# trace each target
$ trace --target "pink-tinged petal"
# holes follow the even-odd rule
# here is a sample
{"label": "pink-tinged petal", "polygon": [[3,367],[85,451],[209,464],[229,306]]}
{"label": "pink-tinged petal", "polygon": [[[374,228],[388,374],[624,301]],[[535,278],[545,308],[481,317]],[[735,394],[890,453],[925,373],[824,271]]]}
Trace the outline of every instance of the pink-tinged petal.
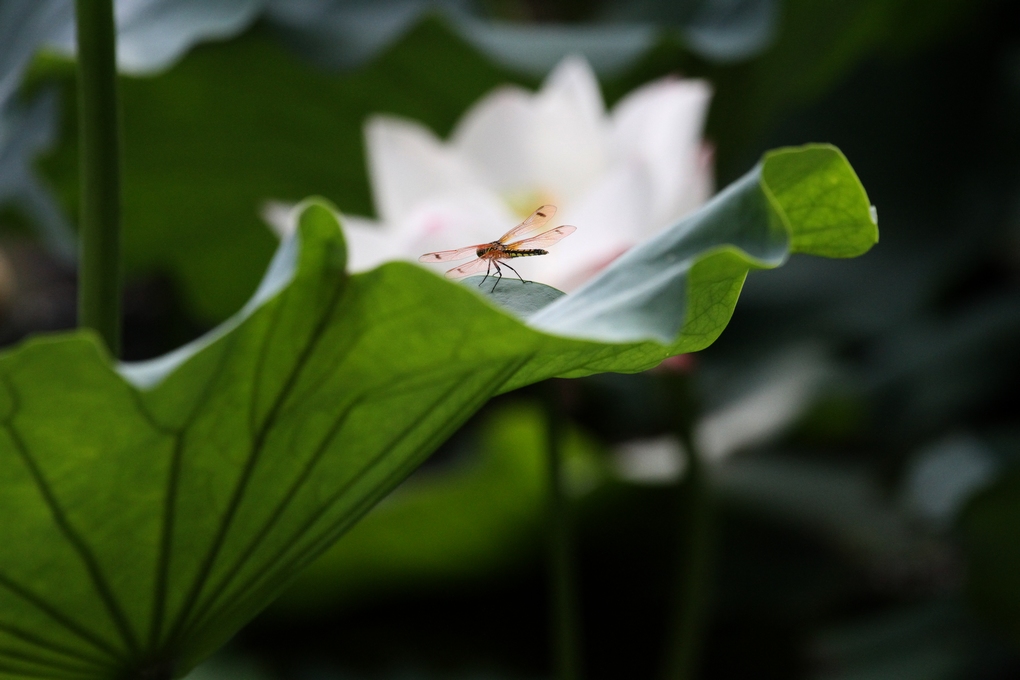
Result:
{"label": "pink-tinged petal", "polygon": [[434,195],[479,186],[476,175],[460,156],[441,142],[431,130],[415,122],[388,116],[372,116],[365,125],[368,166],[377,214],[386,223],[400,222],[418,203]]}
{"label": "pink-tinged petal", "polygon": [[696,354],[692,353],[687,353],[669,357],[664,360],[657,366],[650,371],[666,374],[687,374],[692,373],[697,369],[698,361]]}
{"label": "pink-tinged petal", "polygon": [[[711,175],[706,173],[701,139],[712,91],[707,82],[699,80],[662,79],[640,88],[623,99],[612,112],[614,153],[616,157],[641,159],[649,167],[652,196],[650,227],[654,230],[678,217],[693,206],[692,197],[711,190]],[[699,182],[699,186],[692,190],[691,185]]]}
{"label": "pink-tinged petal", "polygon": [[465,114],[452,136],[452,145],[475,166],[491,187],[507,196],[542,191],[548,200],[569,201],[583,193],[607,167],[609,150],[608,125],[597,81],[588,64],[579,58],[567,58],[555,69],[539,92],[534,95],[516,87],[500,88],[486,97]]}
{"label": "pink-tinged petal", "polygon": [[556,224],[570,224],[578,227],[577,231],[551,249],[548,255],[522,260],[522,275],[527,270],[526,276],[566,291],[573,290],[640,240],[649,218],[648,207],[649,185],[645,165],[636,162],[620,165],[608,173],[580,199],[564,207],[557,216]]}
{"label": "pink-tinged petal", "polygon": [[715,179],[714,166],[715,148],[711,143],[702,142],[698,151],[697,160],[693,175],[685,184],[681,192],[674,210],[674,214],[666,222],[671,223],[680,217],[694,211],[706,202],[715,192]]}
{"label": "pink-tinged petal", "polygon": [[415,206],[396,227],[396,233],[404,253],[403,259],[416,260],[423,253],[464,247],[494,241],[519,221],[496,194],[486,190],[467,190],[432,197]]}

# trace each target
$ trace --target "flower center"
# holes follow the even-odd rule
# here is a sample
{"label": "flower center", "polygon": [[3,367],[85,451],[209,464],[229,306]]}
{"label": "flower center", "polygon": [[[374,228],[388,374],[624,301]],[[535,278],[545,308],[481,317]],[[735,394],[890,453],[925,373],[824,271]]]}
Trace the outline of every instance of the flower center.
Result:
{"label": "flower center", "polygon": [[540,189],[536,189],[532,188],[513,191],[502,194],[504,200],[513,213],[523,219],[527,218],[539,207],[546,204],[556,204],[555,196],[550,192]]}

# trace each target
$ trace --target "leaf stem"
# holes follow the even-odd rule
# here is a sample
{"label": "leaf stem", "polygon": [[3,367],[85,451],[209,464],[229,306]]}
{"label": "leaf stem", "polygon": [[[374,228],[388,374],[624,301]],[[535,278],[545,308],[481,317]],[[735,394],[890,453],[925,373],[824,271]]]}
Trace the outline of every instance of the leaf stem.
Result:
{"label": "leaf stem", "polygon": [[563,454],[564,417],[555,380],[545,384],[548,490],[548,541],[551,597],[551,642],[554,655],[555,676],[559,680],[578,680],[581,676],[580,632],[577,591],[575,579],[576,570],[573,555],[573,535],[569,504],[564,481]]}
{"label": "leaf stem", "polygon": [[78,55],[78,78],[81,191],[78,319],[80,327],[91,328],[99,333],[115,357],[120,351],[120,155],[117,112],[115,27],[112,0],[76,0]]}
{"label": "leaf stem", "polygon": [[687,467],[685,476],[676,486],[680,495],[681,533],[673,618],[667,643],[664,680],[691,680],[697,676],[711,589],[711,571],[715,550],[714,521],[714,506],[710,477],[704,460],[696,445],[693,435],[693,419],[689,419],[678,428],[678,433],[687,453]]}

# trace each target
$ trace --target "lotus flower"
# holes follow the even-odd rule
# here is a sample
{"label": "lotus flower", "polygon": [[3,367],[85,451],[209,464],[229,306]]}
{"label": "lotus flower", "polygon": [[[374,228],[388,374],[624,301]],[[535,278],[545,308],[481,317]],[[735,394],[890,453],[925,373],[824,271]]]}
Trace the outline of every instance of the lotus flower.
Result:
{"label": "lotus flower", "polygon": [[[365,129],[370,177],[378,220],[344,216],[352,270],[365,270],[392,259],[415,261],[424,252],[451,249],[495,240],[542,204],[554,204],[560,209],[552,226],[571,223],[579,228],[572,237],[545,256],[516,259],[514,265],[524,277],[570,291],[624,251],[701,205],[712,193],[711,153],[701,137],[711,90],[705,81],[667,78],[646,85],[629,94],[607,113],[592,67],[585,60],[571,56],[555,67],[537,94],[516,86],[503,86],[483,98],[463,116],[446,142],[417,122],[379,114],[367,120]],[[279,208],[267,210],[267,220],[282,234],[290,221]]]}

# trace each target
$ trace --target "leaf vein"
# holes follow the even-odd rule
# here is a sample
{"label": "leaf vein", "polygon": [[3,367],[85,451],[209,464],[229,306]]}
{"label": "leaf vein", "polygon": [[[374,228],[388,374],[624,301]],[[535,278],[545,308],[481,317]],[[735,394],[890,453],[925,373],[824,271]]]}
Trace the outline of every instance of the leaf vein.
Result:
{"label": "leaf vein", "polygon": [[19,410],[20,402],[17,392],[11,382],[6,374],[3,378],[13,403],[10,415],[2,423],[15,447],[17,452],[50,511],[52,517],[59,530],[71,544],[89,574],[92,584],[128,647],[133,652],[138,651],[138,643],[118,600],[109,585],[98,561],[89,545],[71,524],[44,476],[37,462],[31,454],[13,423],[13,419]]}
{"label": "leaf vein", "polygon": [[0,631],[11,637],[46,650],[72,658],[87,662],[99,667],[109,667],[109,662],[99,657],[95,657],[41,637],[34,633],[27,631],[8,623],[0,622]]}
{"label": "leaf vein", "polygon": [[[210,615],[198,624],[203,625],[244,606],[245,600],[257,594],[262,582],[266,581],[280,561],[311,531],[317,521],[326,513],[355,485],[372,471],[394,449],[440,404],[447,400],[451,394],[463,386],[456,380],[449,390],[445,391],[430,407],[423,410],[421,415],[406,427],[369,464],[330,497],[302,526],[281,549],[247,580],[235,596],[233,605],[228,604],[214,615]],[[377,485],[375,493],[370,493],[338,522],[325,530],[281,567],[276,569],[277,573],[292,573],[319,555],[323,549],[336,540],[377,503],[381,496],[389,492],[390,484],[404,477],[416,468],[420,461],[416,459],[410,459]],[[476,392],[476,401],[485,401],[535,356],[531,353],[518,361],[511,362],[507,370],[498,371],[494,380],[488,382]],[[429,443],[422,446],[422,450],[431,451],[453,427],[463,421],[463,412],[473,412],[473,409],[458,409],[430,439]],[[381,495],[378,489],[387,489]]]}
{"label": "leaf vein", "polygon": [[216,368],[210,376],[180,428],[175,433],[174,449],[167,481],[167,490],[164,499],[164,516],[157,569],[152,620],[150,627],[150,649],[156,649],[162,630],[168,590],[169,572],[173,543],[173,534],[175,523],[175,510],[183,452],[184,434],[210,396],[213,386],[222,374],[231,350],[236,342],[235,336],[230,336],[218,359]]}
{"label": "leaf vein", "polygon": [[334,308],[342,297],[346,279],[336,282],[330,303],[311,333],[308,341],[298,357],[293,368],[279,393],[252,443],[250,452],[208,553],[204,559],[170,635],[170,640],[176,641],[182,633],[182,629],[199,600],[228,533],[245,494],[249,482],[259,461],[265,439],[274,424],[282,406],[323,334]]}

